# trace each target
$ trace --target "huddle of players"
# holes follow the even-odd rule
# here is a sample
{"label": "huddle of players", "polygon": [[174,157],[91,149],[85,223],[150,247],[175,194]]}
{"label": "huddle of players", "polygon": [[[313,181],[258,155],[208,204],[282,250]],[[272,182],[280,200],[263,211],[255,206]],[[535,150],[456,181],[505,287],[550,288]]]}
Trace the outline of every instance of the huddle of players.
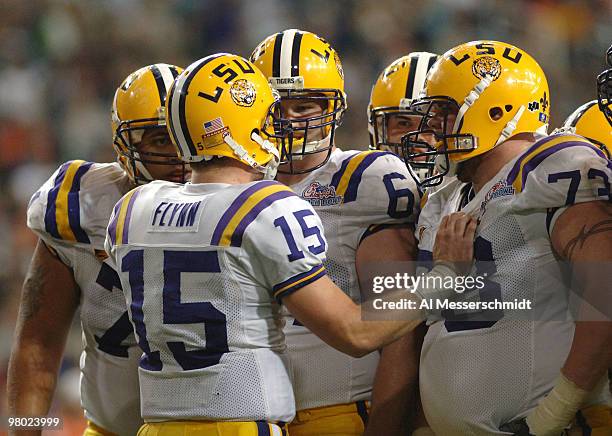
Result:
{"label": "huddle of players", "polygon": [[[111,119],[118,163],[67,162],[34,194],[28,209],[28,224],[40,237],[25,284],[9,373],[9,405],[12,416],[45,415],[49,410],[66,336],[74,313],[80,308],[83,338],[81,397],[88,423],[85,435],[138,434],[280,435],[372,435],[413,434],[465,435],[514,434],[557,435],[570,424],[604,435],[612,428],[605,373],[610,363],[610,324],[559,321],[568,310],[569,289],[561,280],[561,261],[609,260],[612,250],[609,201],[612,166],[604,144],[611,142],[609,94],[576,110],[560,133],[546,137],[550,96],[544,73],[526,52],[505,43],[484,41],[462,44],[441,56],[416,52],[395,61],[383,71],[373,88],[368,111],[371,151],[342,151],[334,146],[334,133],[347,107],[343,71],[337,54],[325,39],[293,28],[266,38],[248,59],[224,53],[202,58],[184,69],[159,63],[133,72],[116,91]],[[376,262],[413,261],[419,258],[430,276],[445,277],[471,273],[464,265],[483,260],[490,282],[470,296],[481,300],[527,298],[548,309],[545,318],[529,321],[504,319],[504,313],[415,312],[404,321],[361,321],[359,277]],[[412,299],[455,298],[454,290],[417,289]],[[581,277],[587,293],[602,284],[594,277]],[[421,201],[422,188],[444,183],[426,192],[426,201]],[[385,300],[405,298],[405,294],[389,293]]]}

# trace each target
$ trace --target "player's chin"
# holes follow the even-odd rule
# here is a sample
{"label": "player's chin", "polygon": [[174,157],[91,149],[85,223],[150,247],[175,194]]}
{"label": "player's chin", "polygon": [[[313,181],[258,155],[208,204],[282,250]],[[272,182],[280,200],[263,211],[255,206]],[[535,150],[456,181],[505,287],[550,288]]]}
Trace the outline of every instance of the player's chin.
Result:
{"label": "player's chin", "polygon": [[456,171],[456,175],[459,180],[464,183],[471,182],[474,174],[477,169],[480,162],[480,157],[478,156],[468,160],[457,163]]}

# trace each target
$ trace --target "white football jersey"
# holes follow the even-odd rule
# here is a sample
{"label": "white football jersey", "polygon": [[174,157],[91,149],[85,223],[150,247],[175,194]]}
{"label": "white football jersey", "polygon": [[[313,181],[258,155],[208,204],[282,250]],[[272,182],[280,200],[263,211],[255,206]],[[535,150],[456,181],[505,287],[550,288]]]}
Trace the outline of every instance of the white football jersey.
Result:
{"label": "white football jersey", "polygon": [[101,164],[76,160],[64,163],[33,196],[28,207],[27,218],[28,227],[38,234],[45,243],[54,250],[65,264],[73,270],[74,278],[81,291],[80,304],[80,315],[83,334],[83,351],[81,355],[81,402],[88,420],[105,429],[117,434],[135,434],[141,424],[137,367],[140,354],[129,318],[118,275],[109,264],[104,249],[106,228],[114,206],[124,193],[130,189],[130,181],[117,163]]}
{"label": "white football jersey", "polygon": [[214,184],[176,184],[165,182],[153,182],[130,192],[118,203],[109,225],[106,248],[118,268],[130,314],[141,347],[145,352],[139,368],[143,418],[147,421],[179,420],[183,419],[241,421],[291,421],[296,411],[288,365],[279,304],[281,298],[325,275],[324,260],[326,244],[320,220],[309,204],[301,199],[289,188],[275,181],[259,181],[240,185]]}
{"label": "white football jersey", "polygon": [[[421,399],[428,422],[437,435],[477,435],[506,434],[497,430],[503,424],[526,415],[552,387],[569,352],[574,332],[574,324],[569,315],[569,289],[563,279],[563,267],[553,253],[549,235],[561,210],[568,205],[596,200],[609,200],[610,192],[607,182],[612,176],[612,163],[605,158],[602,152],[582,138],[574,135],[552,135],[539,140],[522,154],[508,163],[475,195],[470,185],[455,181],[432,194],[422,210],[416,232],[421,260],[430,259],[438,225],[442,216],[461,210],[479,219],[475,242],[476,267],[472,274],[486,277],[484,288],[466,291],[455,298],[459,301],[518,301],[525,299],[531,301],[532,311],[520,318],[502,310],[478,311],[440,310],[437,321],[430,325],[422,349],[420,367],[420,385]],[[609,393],[604,390],[593,395],[592,402],[608,402]]]}
{"label": "white football jersey", "polygon": [[[362,239],[379,226],[415,223],[420,197],[416,186],[403,162],[391,153],[376,151],[343,151],[336,148],[325,165],[309,174],[306,178],[291,186],[296,193],[311,204],[321,218],[329,246],[325,265],[328,274],[335,284],[356,302],[360,303],[360,290],[355,265],[356,251]],[[373,381],[379,358],[378,351],[358,359],[351,357],[332,348],[287,314],[285,332],[294,379],[293,383],[297,410],[347,403],[370,399]]]}

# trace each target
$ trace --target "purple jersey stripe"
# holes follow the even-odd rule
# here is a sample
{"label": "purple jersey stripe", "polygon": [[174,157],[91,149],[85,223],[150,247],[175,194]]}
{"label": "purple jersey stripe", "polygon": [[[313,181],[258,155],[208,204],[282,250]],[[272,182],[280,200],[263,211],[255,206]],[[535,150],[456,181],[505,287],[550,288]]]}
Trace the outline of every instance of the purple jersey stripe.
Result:
{"label": "purple jersey stripe", "polygon": [[121,205],[121,201],[119,201],[115,206],[113,212],[113,218],[108,227],[108,234],[110,238],[112,245],[114,246],[116,242],[116,230],[119,217],[119,214]]}
{"label": "purple jersey stripe", "polygon": [[232,218],[249,197],[256,192],[262,189],[275,184],[279,184],[279,182],[273,181],[262,181],[251,186],[236,197],[230,206],[222,216],[213,233],[211,245],[219,245],[223,232]]}
{"label": "purple jersey stripe", "polygon": [[572,141],[570,142],[564,142],[553,146],[543,151],[539,154],[535,156],[528,162],[524,165],[521,181],[521,191],[525,188],[526,181],[529,173],[537,168],[537,166],[549,156],[563,149],[576,146],[586,147],[598,152],[603,157],[603,153],[591,144],[579,141]]}
{"label": "purple jersey stripe", "polygon": [[357,197],[357,193],[359,185],[361,181],[363,173],[377,158],[386,155],[393,155],[393,153],[387,152],[373,152],[365,157],[362,161],[357,167],[351,176],[346,190],[344,196],[344,203],[355,201]]}
{"label": "purple jersey stripe", "polygon": [[90,169],[93,164],[92,162],[86,162],[79,167],[76,172],[73,181],[70,192],[68,194],[68,218],[71,229],[77,241],[83,243],[90,243],[90,240],[85,231],[80,227],[80,204],[79,195],[81,180],[84,174]]}
{"label": "purple jersey stripe", "polygon": [[130,223],[132,208],[134,203],[140,192],[140,189],[136,189],[129,201],[127,208],[125,220],[123,225],[122,240],[122,244],[128,244],[128,232]]}
{"label": "purple jersey stripe", "polygon": [[56,215],[56,200],[67,170],[73,161],[65,162],[61,167],[56,177],[54,183],[54,187],[49,191],[47,199],[47,205],[45,215],[45,228],[48,233],[54,237],[61,239],[57,226]]}
{"label": "purple jersey stripe", "polygon": [[332,177],[330,185],[337,189],[341,179],[344,174],[349,163],[352,158],[359,155],[359,153],[355,153],[347,158],[343,161],[340,168]]}
{"label": "purple jersey stripe", "polygon": [[322,267],[322,263],[311,268],[310,270],[303,272],[291,277],[288,279],[274,286],[273,287],[272,292],[274,293],[290,284],[300,280],[305,277],[306,277],[311,274],[316,270]]}
{"label": "purple jersey stripe", "polygon": [[525,151],[515,163],[510,171],[506,180],[508,184],[512,184],[517,177],[520,171],[522,162],[535,150],[541,146],[549,142],[554,139],[558,139],[559,135],[553,135],[545,138],[535,143],[526,151]]}
{"label": "purple jersey stripe", "polygon": [[[279,285],[274,286],[273,293],[278,289],[287,288],[275,295],[275,298],[280,305],[282,299],[288,295],[317,280],[327,274],[326,269],[321,265],[317,265],[308,271],[297,275]],[[301,280],[306,277],[308,277],[306,280]],[[296,283],[295,285],[291,285],[291,283]],[[311,277],[308,276],[314,273]]]}
{"label": "purple jersey stripe", "polygon": [[269,195],[263,199],[252,208],[242,219],[233,232],[230,245],[237,247],[241,246],[243,236],[246,229],[256,218],[259,214],[262,211],[271,205],[271,204],[280,199],[296,195],[293,191],[283,190]]}

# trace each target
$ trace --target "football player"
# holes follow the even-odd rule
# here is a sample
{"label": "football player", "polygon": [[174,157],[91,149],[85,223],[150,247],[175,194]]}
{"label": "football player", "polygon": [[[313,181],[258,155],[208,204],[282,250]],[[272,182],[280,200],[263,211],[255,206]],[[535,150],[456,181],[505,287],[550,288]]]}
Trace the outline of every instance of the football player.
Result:
{"label": "football player", "polygon": [[[549,92],[545,74],[531,56],[517,47],[496,41],[477,41],[457,46],[444,54],[428,74],[423,97],[412,104],[413,109],[424,116],[419,131],[407,135],[405,139],[418,145],[421,134],[435,135],[437,158],[443,161],[446,172],[457,175],[458,180],[433,193],[419,219],[430,221],[419,227],[419,249],[428,254],[433,236],[444,229],[447,214],[461,210],[479,220],[473,252],[477,264],[472,274],[483,279],[482,285],[457,296],[458,301],[477,303],[526,300],[534,306],[526,315],[510,310],[442,310],[427,332],[421,355],[420,393],[427,420],[436,434],[453,435],[532,434],[558,436],[578,413],[578,425],[591,428],[593,434],[608,434],[612,431],[605,375],[611,351],[611,322],[568,321],[570,288],[563,278],[567,268],[575,275],[571,289],[600,302],[599,308],[609,318],[610,281],[597,272],[584,273],[584,265],[590,261],[610,262],[612,255],[612,237],[610,191],[612,165],[603,151],[584,138],[567,132],[549,136],[543,134],[549,119]],[[430,219],[429,205],[444,219]]]}
{"label": "football player", "polygon": [[85,435],[135,434],[141,424],[137,367],[140,354],[128,316],[118,276],[106,259],[104,248],[105,230],[114,205],[129,189],[157,178],[183,183],[189,171],[178,158],[165,126],[164,105],[167,92],[181,68],[161,63],[144,67],[129,75],[115,92],[111,113],[114,146],[118,156],[118,163],[95,163],[76,160],[64,163],[33,196],[28,207],[27,224],[40,237],[24,284],[18,323],[9,366],[8,383],[9,411],[13,416],[44,416],[49,412],[66,339],[74,315],[79,308],[83,337],[83,349],[81,357],[81,401],[88,423]]}
{"label": "football player", "polygon": [[[272,87],[280,93],[278,141],[282,143],[284,161],[279,168],[278,180],[288,185],[314,208],[321,218],[329,245],[326,266],[330,278],[355,302],[360,302],[360,271],[378,262],[415,260],[416,251],[411,229],[417,215],[420,196],[402,161],[390,151],[344,151],[334,146],[334,137],[347,106],[344,88],[344,74],[338,54],[326,40],[310,32],[292,29],[271,35],[259,44],[250,58],[264,73]],[[362,435],[367,422],[373,385],[381,353],[375,352],[357,359],[335,350],[302,325],[300,317],[287,314],[285,332],[292,372],[297,411],[296,419],[289,426],[292,435]],[[418,338],[411,335],[383,351],[378,380],[377,410],[370,422],[374,434],[390,434],[402,430],[412,409],[411,387],[416,383]],[[435,54],[416,54],[394,66],[398,85],[402,84],[401,96],[409,99],[420,90],[426,70]],[[378,109],[372,116],[379,124],[383,118],[393,124],[393,140],[397,140],[404,121],[400,116],[386,116]],[[376,92],[375,104],[383,101]],[[399,98],[389,105],[398,106]]]}
{"label": "football player", "polygon": [[[436,53],[414,52],[396,59],[382,71],[372,88],[367,113],[370,142],[370,150],[391,151],[407,161],[408,152],[401,143],[402,136],[411,131],[417,130],[422,116],[410,110],[410,103],[418,97],[423,88],[427,72],[439,57]],[[373,403],[366,434],[406,434],[408,428],[421,427],[425,425],[420,406],[416,415],[414,404],[418,403],[415,389],[418,385],[418,358],[425,329],[415,330],[416,339],[412,348],[405,348],[411,343],[399,341],[385,348],[378,366],[373,388]],[[407,167],[409,171],[415,171],[423,179],[433,171],[432,164],[421,158],[418,164]],[[425,192],[419,204],[423,205],[427,195]],[[390,259],[394,256],[392,252]]]}
{"label": "football player", "polygon": [[[182,159],[191,163],[193,181],[184,185],[157,181],[131,191],[116,206],[107,231],[106,248],[117,269],[140,346],[144,352],[139,371],[144,424],[139,435],[281,435],[283,423],[293,419],[295,408],[278,303],[282,303],[316,334],[335,347],[358,357],[394,340],[420,324],[422,314],[416,311],[414,320],[369,322],[362,321],[360,307],[331,282],[322,263],[327,245],[319,218],[310,204],[273,178],[278,164],[279,146],[264,138],[278,126],[275,97],[264,76],[252,63],[238,56],[222,53],[195,61],[175,81],[165,106],[170,133]],[[460,214],[452,217],[459,230],[438,241],[438,260],[470,259],[475,222]],[[438,265],[438,273],[457,267],[444,262]]]}
{"label": "football player", "polygon": [[578,134],[586,138],[592,143],[598,146],[606,155],[609,160],[611,156],[608,146],[612,146],[612,124],[608,123],[604,114],[599,108],[597,100],[592,100],[578,107],[564,122],[560,130]]}

